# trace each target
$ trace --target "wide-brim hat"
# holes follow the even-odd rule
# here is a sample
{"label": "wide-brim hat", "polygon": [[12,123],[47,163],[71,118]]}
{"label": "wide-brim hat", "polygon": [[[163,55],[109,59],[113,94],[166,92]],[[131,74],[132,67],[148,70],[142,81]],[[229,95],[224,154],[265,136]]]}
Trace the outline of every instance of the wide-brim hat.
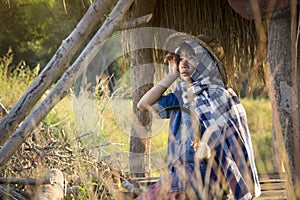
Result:
{"label": "wide-brim hat", "polygon": [[176,48],[178,48],[183,42],[187,40],[191,40],[195,41],[205,48],[212,56],[216,61],[218,66],[219,71],[222,77],[224,83],[227,84],[227,75],[225,67],[225,53],[223,48],[219,42],[215,39],[207,35],[202,35],[196,36],[198,37],[189,34],[180,32],[176,32],[168,37],[165,43],[165,47],[168,51],[172,51],[174,52]]}

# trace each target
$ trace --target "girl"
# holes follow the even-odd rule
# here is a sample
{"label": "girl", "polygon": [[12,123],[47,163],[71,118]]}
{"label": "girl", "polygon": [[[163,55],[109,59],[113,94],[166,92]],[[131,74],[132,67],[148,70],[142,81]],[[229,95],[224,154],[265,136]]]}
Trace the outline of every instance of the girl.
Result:
{"label": "girl", "polygon": [[[260,187],[255,166],[251,140],[248,128],[245,111],[234,91],[226,86],[227,79],[223,64],[224,54],[223,48],[216,41],[207,36],[194,37],[183,33],[176,33],[167,40],[167,47],[177,45],[176,53],[168,53],[164,61],[169,67],[169,73],[156,85],[143,96],[138,104],[138,108],[143,111],[157,112],[163,118],[170,118],[170,129],[168,143],[169,174],[158,183],[150,187],[144,194],[140,195],[137,199],[178,199],[182,198],[213,199],[222,199],[227,198],[229,193],[236,199],[251,199],[260,194]],[[181,79],[178,83],[174,92],[164,95],[168,87],[179,78]],[[180,107],[185,110],[189,110],[192,114],[167,108]],[[196,116],[199,128],[193,128],[195,123],[191,115]]]}

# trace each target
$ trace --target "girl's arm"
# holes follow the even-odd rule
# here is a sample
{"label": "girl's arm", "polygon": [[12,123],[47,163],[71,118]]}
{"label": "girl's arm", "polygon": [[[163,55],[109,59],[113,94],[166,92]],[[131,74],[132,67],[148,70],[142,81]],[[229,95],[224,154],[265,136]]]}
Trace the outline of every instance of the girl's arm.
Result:
{"label": "girl's arm", "polygon": [[157,101],[163,94],[172,83],[177,79],[179,75],[178,66],[178,58],[176,54],[172,53],[168,53],[165,58],[164,63],[168,63],[169,69],[169,73],[156,85],[147,92],[140,100],[137,106],[140,110],[145,111],[158,111],[158,107],[156,103]]}

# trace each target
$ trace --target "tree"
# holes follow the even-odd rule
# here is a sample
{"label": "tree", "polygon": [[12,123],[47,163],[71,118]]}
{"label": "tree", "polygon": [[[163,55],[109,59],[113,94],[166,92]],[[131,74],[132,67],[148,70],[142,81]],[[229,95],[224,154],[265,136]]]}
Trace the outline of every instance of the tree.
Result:
{"label": "tree", "polygon": [[15,54],[15,61],[25,60],[27,64],[33,68],[38,64],[43,68],[48,63],[55,51],[60,46],[61,42],[75,27],[78,22],[83,16],[90,4],[89,0],[69,2],[64,5],[62,1],[56,1],[52,0],[44,1],[26,1],[14,0],[4,1],[0,1],[0,15],[1,19],[0,24],[0,54],[2,55],[11,47]]}

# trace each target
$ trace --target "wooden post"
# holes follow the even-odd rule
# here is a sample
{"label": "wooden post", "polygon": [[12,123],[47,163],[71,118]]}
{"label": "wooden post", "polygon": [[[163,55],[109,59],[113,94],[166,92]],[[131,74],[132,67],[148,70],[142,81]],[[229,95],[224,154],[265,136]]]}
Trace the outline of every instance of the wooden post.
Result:
{"label": "wooden post", "polygon": [[299,123],[297,115],[294,113],[298,114],[298,102],[295,98],[299,97],[295,93],[297,86],[297,81],[295,81],[296,71],[293,67],[292,61],[291,50],[292,43],[291,40],[291,30],[290,9],[286,9],[286,10],[274,12],[270,20],[268,35],[268,54],[270,66],[270,73],[269,78],[270,84],[270,99],[273,113],[273,122],[275,138],[277,139],[280,147],[280,157],[284,166],[287,180],[287,199],[298,199],[295,195],[299,187],[299,178],[296,174],[300,173],[295,169],[299,164],[299,160],[300,144],[299,138],[297,138],[299,131]]}
{"label": "wooden post", "polygon": [[[152,49],[141,49],[137,48],[134,52],[129,49],[130,52],[132,85],[133,113],[134,117],[133,117],[131,126],[130,145],[130,152],[129,156],[130,172],[132,177],[142,177],[149,173],[150,169],[150,144],[151,140],[150,136],[151,132],[151,115],[147,112],[142,112],[137,109],[137,104],[140,99],[153,85],[153,80],[154,70],[153,66],[148,65],[153,63],[152,54]],[[134,5],[128,14],[128,17],[136,18],[138,16],[144,15],[148,13],[152,13],[154,8],[155,2],[154,0],[137,0]],[[150,32],[148,36],[143,35],[139,35],[139,31],[135,31],[126,33],[129,37],[128,43],[130,48],[142,47],[146,37],[149,40],[154,42],[154,37]],[[141,31],[141,34],[145,34],[145,32]],[[151,21],[150,24],[151,27]]]}

